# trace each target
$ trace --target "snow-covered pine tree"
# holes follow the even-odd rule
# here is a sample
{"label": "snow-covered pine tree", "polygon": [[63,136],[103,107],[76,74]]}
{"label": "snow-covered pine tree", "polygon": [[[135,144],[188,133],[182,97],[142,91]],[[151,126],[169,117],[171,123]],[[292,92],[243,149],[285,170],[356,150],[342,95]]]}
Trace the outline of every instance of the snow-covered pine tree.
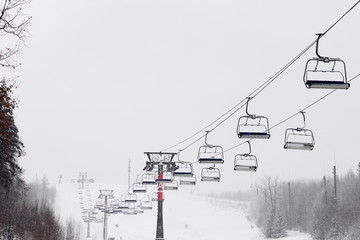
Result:
{"label": "snow-covered pine tree", "polygon": [[[341,223],[336,215],[336,213],[332,218],[330,222],[330,227],[328,237],[328,239],[335,240],[340,240],[344,239],[343,233],[341,225]],[[360,237],[359,235],[358,237]]]}
{"label": "snow-covered pine tree", "polygon": [[284,237],[287,235],[286,231],[287,223],[285,219],[285,217],[283,211],[278,210],[275,215],[275,218],[273,224],[272,238],[279,238]]}
{"label": "snow-covered pine tree", "polygon": [[267,215],[266,224],[264,229],[264,233],[267,239],[268,238],[272,238],[274,233],[273,230],[274,227],[273,226],[275,217],[275,213],[276,212],[272,211]]}

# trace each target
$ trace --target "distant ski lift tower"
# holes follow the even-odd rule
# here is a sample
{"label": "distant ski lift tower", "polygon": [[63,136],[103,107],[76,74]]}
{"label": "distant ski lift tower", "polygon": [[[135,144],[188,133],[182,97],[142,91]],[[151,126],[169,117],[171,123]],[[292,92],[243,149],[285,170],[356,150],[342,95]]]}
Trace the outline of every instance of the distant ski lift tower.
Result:
{"label": "distant ski lift tower", "polygon": [[128,169],[128,186],[130,186],[130,180],[131,176],[130,178],[131,170],[131,161],[129,158]]}
{"label": "distant ski lift tower", "polygon": [[149,161],[147,161],[144,170],[148,171],[152,171],[156,166],[158,171],[158,175],[156,181],[158,185],[158,208],[157,219],[156,240],[164,240],[163,214],[163,203],[164,197],[163,199],[164,182],[168,179],[164,179],[163,173],[172,173],[176,170],[177,166],[172,160],[177,153],[150,152],[144,152],[147,156]]}
{"label": "distant ski lift tower", "polygon": [[84,185],[85,181],[87,178],[87,173],[85,172],[81,172],[80,171],[79,176],[78,182],[81,182],[81,189],[84,189]]}
{"label": "distant ski lift tower", "polygon": [[108,200],[109,196],[111,199],[113,196],[113,190],[99,190],[100,192],[99,198],[104,198],[105,203],[104,218],[103,236],[103,240],[107,240],[107,214],[109,210],[108,207]]}

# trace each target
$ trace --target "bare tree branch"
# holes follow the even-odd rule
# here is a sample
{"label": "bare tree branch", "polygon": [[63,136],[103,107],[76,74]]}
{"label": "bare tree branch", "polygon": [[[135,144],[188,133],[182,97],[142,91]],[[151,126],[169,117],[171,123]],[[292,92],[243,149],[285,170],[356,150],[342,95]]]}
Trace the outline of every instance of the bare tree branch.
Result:
{"label": "bare tree branch", "polygon": [[[31,0],[0,0],[0,6],[3,6],[0,9],[0,36],[12,36],[18,39],[20,43],[25,44],[26,38],[30,36],[28,28],[30,24],[31,17],[24,15],[22,11],[24,5],[30,3]],[[19,44],[18,44],[11,48],[0,49],[0,67],[15,68],[19,65],[14,57],[20,52]]]}

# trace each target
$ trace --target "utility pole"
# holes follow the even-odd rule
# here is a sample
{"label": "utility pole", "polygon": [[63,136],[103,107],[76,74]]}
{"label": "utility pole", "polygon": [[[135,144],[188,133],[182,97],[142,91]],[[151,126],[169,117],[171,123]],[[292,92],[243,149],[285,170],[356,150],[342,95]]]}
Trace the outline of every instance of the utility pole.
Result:
{"label": "utility pole", "polygon": [[103,235],[103,240],[107,240],[107,229],[108,231],[107,216],[108,218],[107,214],[109,210],[108,207],[108,198],[111,197],[109,198],[113,197],[112,192],[113,194],[113,190],[100,190],[99,189],[100,193],[99,197],[101,198],[103,197],[105,202],[104,211],[104,218]]}
{"label": "utility pole", "polygon": [[288,182],[288,186],[289,200],[289,229],[290,231],[292,227],[291,220],[291,216],[292,218],[291,213],[291,189],[290,182]]}
{"label": "utility pole", "polygon": [[87,234],[86,238],[91,238],[90,233],[90,223],[91,221],[90,220],[91,210],[88,210],[88,214],[87,225]]}
{"label": "utility pole", "polygon": [[324,192],[324,196],[325,204],[327,204],[327,195],[326,182],[326,178],[327,177],[323,176],[323,180]]}
{"label": "utility pole", "polygon": [[337,198],[337,180],[336,171],[336,167],[334,164],[333,169],[333,173],[334,177],[333,175],[334,179],[334,194],[336,200]]}

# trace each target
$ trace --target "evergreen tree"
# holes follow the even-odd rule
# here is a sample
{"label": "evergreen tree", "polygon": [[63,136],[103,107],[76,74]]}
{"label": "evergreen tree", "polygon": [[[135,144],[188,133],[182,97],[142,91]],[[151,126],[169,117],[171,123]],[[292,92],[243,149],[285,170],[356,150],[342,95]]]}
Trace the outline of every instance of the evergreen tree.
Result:
{"label": "evergreen tree", "polygon": [[343,239],[342,229],[341,227],[341,223],[338,219],[336,215],[334,215],[331,220],[330,223],[330,227],[329,231],[328,238],[332,240],[339,240]]}
{"label": "evergreen tree", "polygon": [[14,86],[5,82],[3,79],[0,83],[0,186],[7,191],[9,191],[11,185],[16,181],[22,181],[20,177],[22,170],[17,163],[17,159],[24,154],[23,148],[24,146],[20,140],[18,134],[18,130],[14,120],[13,114],[13,110],[17,107],[17,101],[12,95]]}
{"label": "evergreen tree", "polygon": [[274,234],[273,229],[274,231],[274,223],[275,215],[275,211],[271,211],[268,215],[266,221],[265,230],[264,228],[264,233],[267,239],[268,238],[272,238]]}
{"label": "evergreen tree", "polygon": [[275,213],[275,217],[273,225],[272,238],[278,238],[285,237],[286,235],[286,231],[287,225],[283,212],[278,210],[276,214]]}

